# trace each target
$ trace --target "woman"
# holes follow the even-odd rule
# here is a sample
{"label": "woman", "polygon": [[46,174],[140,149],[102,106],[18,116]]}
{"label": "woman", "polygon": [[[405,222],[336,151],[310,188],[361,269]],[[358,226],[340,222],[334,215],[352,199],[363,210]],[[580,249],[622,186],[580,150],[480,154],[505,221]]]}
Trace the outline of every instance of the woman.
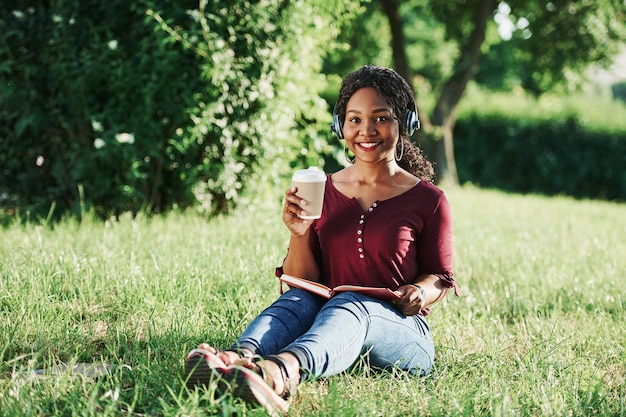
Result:
{"label": "woman", "polygon": [[383,67],[365,66],[344,78],[335,109],[333,129],[354,156],[348,167],[328,176],[322,218],[315,220],[304,220],[297,216],[306,214],[306,202],[298,197],[298,190],[294,187],[287,190],[282,218],[290,233],[289,251],[277,272],[321,282],[330,287],[345,284],[391,288],[400,297],[392,302],[374,299],[355,292],[341,293],[328,300],[296,288],[290,289],[254,320],[229,350],[221,351],[205,343],[189,353],[186,363],[187,384],[189,388],[206,383],[212,378],[219,378],[222,387],[249,402],[263,405],[272,415],[285,414],[289,405],[287,399],[298,383],[343,372],[366,353],[372,367],[385,369],[396,367],[412,374],[425,375],[430,371],[434,360],[434,345],[425,316],[429,314],[431,305],[442,299],[450,288],[457,290],[452,271],[452,229],[450,207],[442,191],[432,184],[433,166],[408,139],[419,124],[411,88],[395,71]]}

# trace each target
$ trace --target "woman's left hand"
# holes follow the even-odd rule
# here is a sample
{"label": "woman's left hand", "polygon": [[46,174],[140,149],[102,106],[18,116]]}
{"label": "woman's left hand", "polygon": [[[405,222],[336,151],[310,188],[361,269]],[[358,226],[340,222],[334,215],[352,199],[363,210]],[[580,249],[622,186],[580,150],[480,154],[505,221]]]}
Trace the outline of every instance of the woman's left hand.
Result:
{"label": "woman's left hand", "polygon": [[419,314],[422,309],[426,306],[426,300],[423,299],[421,290],[414,285],[404,285],[398,288],[395,292],[399,294],[402,297],[392,302],[402,314],[406,316],[411,316]]}

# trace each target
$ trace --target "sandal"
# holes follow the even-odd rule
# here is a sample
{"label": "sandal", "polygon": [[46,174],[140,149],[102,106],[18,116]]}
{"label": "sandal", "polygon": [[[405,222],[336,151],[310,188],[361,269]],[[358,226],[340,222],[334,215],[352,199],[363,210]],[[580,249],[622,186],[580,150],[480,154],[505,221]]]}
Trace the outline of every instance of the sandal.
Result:
{"label": "sandal", "polygon": [[210,381],[219,374],[215,371],[228,369],[228,367],[217,355],[204,349],[193,349],[188,353],[185,363],[185,381],[186,387],[190,390],[203,385],[208,386]]}
{"label": "sandal", "polygon": [[[229,383],[233,395],[240,398],[248,403],[263,406],[270,415],[274,417],[286,415],[290,404],[288,400],[291,395],[295,393],[297,385],[295,381],[289,378],[288,365],[284,359],[275,355],[271,355],[264,358],[256,358],[251,367],[236,365],[230,365],[227,369],[219,371],[221,377]],[[284,390],[278,395],[274,389],[274,382],[270,374],[263,366],[263,361],[270,361],[276,363],[280,370],[281,376],[284,382]]]}
{"label": "sandal", "polygon": [[[214,377],[219,376],[219,371],[224,371],[231,365],[223,361],[220,357],[224,352],[215,349],[215,353],[203,348],[197,348],[190,351],[187,356],[185,362],[185,383],[188,389],[191,390],[202,385],[207,386]],[[242,357],[240,362],[244,363],[250,359],[246,357]]]}

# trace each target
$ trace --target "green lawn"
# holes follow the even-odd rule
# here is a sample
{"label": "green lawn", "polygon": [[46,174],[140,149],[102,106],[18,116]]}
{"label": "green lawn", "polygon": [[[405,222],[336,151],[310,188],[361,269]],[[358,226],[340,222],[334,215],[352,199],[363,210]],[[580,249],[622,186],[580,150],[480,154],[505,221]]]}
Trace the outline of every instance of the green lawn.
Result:
{"label": "green lawn", "polygon": [[[0,416],[82,415],[177,415],[263,415],[230,398],[214,398],[211,392],[187,394],[181,382],[184,354],[202,340],[225,348],[254,316],[279,293],[273,270],[284,257],[288,235],[279,219],[280,206],[242,210],[230,217],[209,220],[190,213],[138,219],[122,218],[119,222],[67,221],[55,226],[12,226],[0,230]],[[461,298],[451,295],[428,316],[438,344],[438,361],[434,373],[423,379],[400,374],[368,374],[366,367],[357,365],[350,373],[302,385],[292,406],[291,415],[372,416],[626,416],[626,204],[514,195],[465,187],[447,191],[455,214],[456,277],[461,287]],[[37,377],[32,372],[61,362],[103,362],[118,365],[110,376],[96,380],[65,374]]]}

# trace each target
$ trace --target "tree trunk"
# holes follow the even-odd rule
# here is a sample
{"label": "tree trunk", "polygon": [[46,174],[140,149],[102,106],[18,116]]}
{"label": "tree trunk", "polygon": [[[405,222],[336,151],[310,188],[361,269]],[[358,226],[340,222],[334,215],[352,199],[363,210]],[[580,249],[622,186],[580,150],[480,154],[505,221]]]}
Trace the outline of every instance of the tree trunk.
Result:
{"label": "tree trunk", "polygon": [[[403,32],[403,20],[399,10],[400,2],[395,0],[379,0],[378,2],[382,11],[387,17],[391,31],[392,38],[391,42],[393,65],[395,70],[404,78],[414,91],[413,82],[413,76],[406,53],[406,41]],[[429,118],[427,114],[423,109],[418,98],[414,95],[415,102],[417,108],[422,129],[428,132],[432,130],[432,126]]]}
{"label": "tree trunk", "polygon": [[465,44],[461,46],[459,56],[455,64],[453,75],[443,85],[440,96],[435,107],[432,121],[433,125],[442,127],[442,139],[435,142],[435,159],[437,163],[436,167],[439,181],[451,185],[459,185],[454,152],[454,141],[453,132],[456,121],[456,108],[469,82],[475,75],[478,70],[481,53],[481,46],[485,38],[487,24],[492,15],[495,5],[495,0],[482,0],[480,4],[474,9],[473,28]]}

